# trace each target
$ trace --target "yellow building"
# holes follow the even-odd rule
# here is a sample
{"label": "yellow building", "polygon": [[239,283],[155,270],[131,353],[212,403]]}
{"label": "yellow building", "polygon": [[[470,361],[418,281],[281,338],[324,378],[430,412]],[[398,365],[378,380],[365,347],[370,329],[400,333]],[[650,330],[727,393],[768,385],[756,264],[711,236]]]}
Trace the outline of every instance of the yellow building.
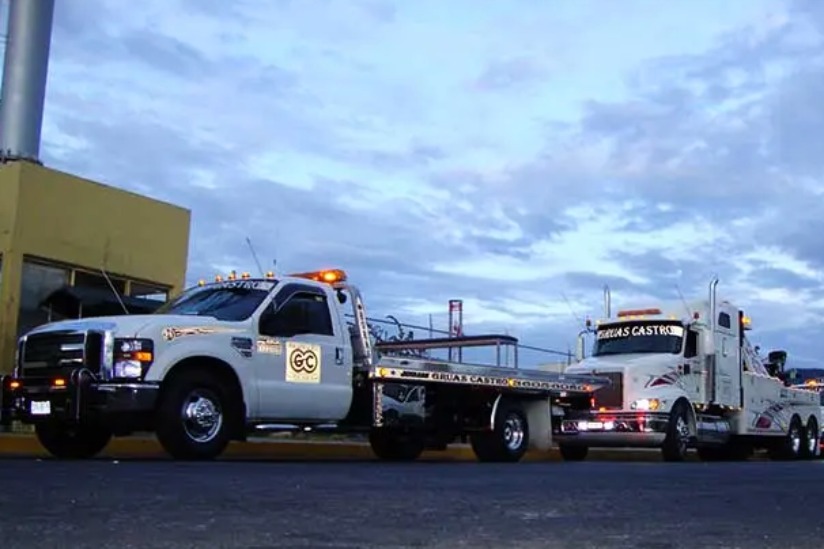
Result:
{"label": "yellow building", "polygon": [[13,365],[15,345],[19,335],[45,322],[64,318],[117,313],[110,308],[125,306],[131,312],[141,312],[148,300],[164,300],[184,287],[188,254],[190,215],[189,210],[47,168],[31,162],[11,162],[0,166],[0,372],[9,372]]}

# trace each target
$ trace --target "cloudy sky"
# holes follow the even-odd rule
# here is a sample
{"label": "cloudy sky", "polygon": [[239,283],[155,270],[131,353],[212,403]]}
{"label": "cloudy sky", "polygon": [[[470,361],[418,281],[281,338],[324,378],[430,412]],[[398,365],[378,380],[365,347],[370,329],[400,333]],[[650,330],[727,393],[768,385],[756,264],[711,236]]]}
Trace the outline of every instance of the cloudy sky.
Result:
{"label": "cloudy sky", "polygon": [[708,280],[717,272],[723,296],[748,308],[763,347],[786,346],[796,366],[811,366],[822,353],[824,222],[821,176],[824,158],[815,142],[824,136],[822,41],[824,7],[819,1],[672,0],[663,8],[659,0],[511,0],[483,3],[472,0],[233,0],[147,0],[127,6],[120,0],[61,0],[56,10],[42,155],[46,165],[189,207],[193,216],[189,281],[231,270],[256,270],[244,239],[249,236],[264,263],[289,271],[335,266],[346,268],[364,291],[372,316],[396,315],[403,320],[446,327],[447,299],[464,298],[466,332],[510,330],[528,344],[564,350],[573,344],[582,317],[600,313],[604,283],[611,285],[615,306],[647,300],[705,297]]}

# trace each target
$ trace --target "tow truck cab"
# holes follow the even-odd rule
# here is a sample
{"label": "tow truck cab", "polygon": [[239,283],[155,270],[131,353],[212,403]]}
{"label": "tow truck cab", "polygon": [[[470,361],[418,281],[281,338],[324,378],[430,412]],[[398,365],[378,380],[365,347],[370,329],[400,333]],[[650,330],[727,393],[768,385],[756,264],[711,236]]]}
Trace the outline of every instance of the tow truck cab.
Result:
{"label": "tow truck cab", "polygon": [[[705,306],[696,303],[691,309],[697,311],[685,318],[683,305],[678,309],[664,306],[627,309],[619,311],[616,318],[599,321],[594,331],[593,354],[565,370],[572,374],[593,374],[607,378],[611,383],[593,395],[591,417],[565,421],[561,434],[575,434],[575,442],[590,443],[594,446],[660,446],[666,438],[670,412],[675,404],[684,397],[701,400],[707,389],[702,377],[704,348],[712,344],[708,337],[709,332],[703,322]],[[721,338],[725,345],[734,336]],[[732,389],[725,384],[725,393]]]}
{"label": "tow truck cab", "polygon": [[727,301],[717,302],[716,293],[718,279],[714,278],[710,284],[708,300],[663,304],[620,310],[613,319],[609,311],[609,292],[606,288],[606,318],[596,324],[593,355],[566,370],[570,373],[603,375],[612,383],[594,394],[591,411],[585,411],[564,420],[556,438],[566,459],[584,459],[589,446],[609,446],[660,447],[666,460],[683,461],[689,447],[696,446],[702,458],[713,459],[722,455],[744,455],[756,447],[768,448],[775,457],[808,458],[817,452],[821,421],[821,411],[817,396],[809,391],[787,387],[783,370],[786,352],[772,351],[766,364],[745,336],[752,324],[743,311]]}

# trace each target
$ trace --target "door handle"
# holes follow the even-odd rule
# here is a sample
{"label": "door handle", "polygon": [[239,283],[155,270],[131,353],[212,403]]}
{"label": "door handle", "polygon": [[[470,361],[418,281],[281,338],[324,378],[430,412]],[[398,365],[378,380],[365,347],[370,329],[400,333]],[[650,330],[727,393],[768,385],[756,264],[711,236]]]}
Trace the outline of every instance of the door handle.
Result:
{"label": "door handle", "polygon": [[336,347],[335,352],[335,358],[336,364],[340,365],[343,364],[343,349],[340,347]]}

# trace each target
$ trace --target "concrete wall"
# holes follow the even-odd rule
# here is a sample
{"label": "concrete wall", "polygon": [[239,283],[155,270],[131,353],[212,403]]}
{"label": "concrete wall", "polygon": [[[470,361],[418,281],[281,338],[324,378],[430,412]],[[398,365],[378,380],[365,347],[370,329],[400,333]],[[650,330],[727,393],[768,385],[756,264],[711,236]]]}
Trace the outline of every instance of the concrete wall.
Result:
{"label": "concrete wall", "polygon": [[96,271],[103,267],[109,274],[169,286],[172,294],[182,289],[185,279],[189,240],[190,211],[179,207],[30,163],[15,163],[0,166],[0,252],[2,256],[2,283],[0,287],[0,371],[8,371],[12,364],[15,345],[22,263],[25,255]]}

